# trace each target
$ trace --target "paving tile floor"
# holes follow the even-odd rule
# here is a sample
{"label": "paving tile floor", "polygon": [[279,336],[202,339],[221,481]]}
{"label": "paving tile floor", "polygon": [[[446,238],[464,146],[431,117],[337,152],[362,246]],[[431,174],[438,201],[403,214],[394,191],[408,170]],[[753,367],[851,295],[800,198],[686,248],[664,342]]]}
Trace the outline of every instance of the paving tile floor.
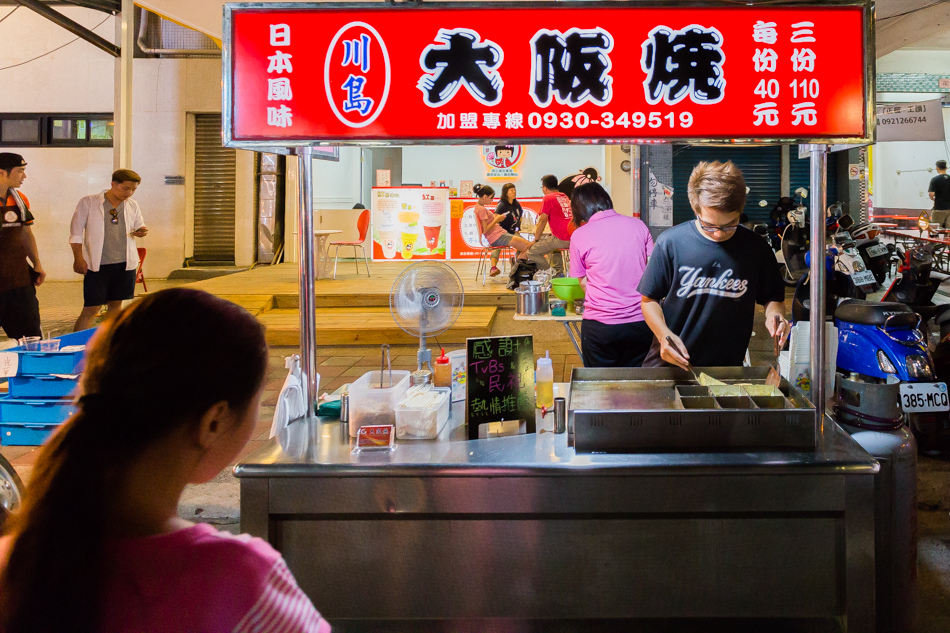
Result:
{"label": "paving tile floor", "polygon": [[[920,633],[944,633],[950,630],[950,479],[950,462],[921,456],[919,460],[918,492],[919,512],[919,557]],[[188,486],[179,507],[180,516],[190,520],[208,522],[233,532],[239,531],[239,485],[228,467],[207,484]],[[535,356],[543,356],[546,349],[551,351],[556,381],[569,381],[572,369],[582,365],[561,324],[513,322],[511,309],[500,309],[491,334],[498,335],[529,332],[535,335]],[[342,346],[318,347],[318,368],[321,375],[321,392],[334,390],[346,383],[352,382],[365,372],[380,367],[379,346]],[[38,293],[44,330],[70,331],[82,302],[81,282],[51,282],[41,286]],[[295,347],[272,347],[270,351],[270,368],[265,387],[261,415],[251,440],[234,462],[239,461],[267,443],[276,400],[285,376],[284,357],[297,352]],[[753,365],[766,364],[774,359],[760,307],[756,320],[755,336],[750,344]],[[36,447],[0,447],[0,452],[11,461],[24,480],[28,479],[38,453]],[[409,346],[392,346],[391,353],[393,369],[416,369],[416,348]],[[149,280],[150,291],[182,285],[185,281]]]}

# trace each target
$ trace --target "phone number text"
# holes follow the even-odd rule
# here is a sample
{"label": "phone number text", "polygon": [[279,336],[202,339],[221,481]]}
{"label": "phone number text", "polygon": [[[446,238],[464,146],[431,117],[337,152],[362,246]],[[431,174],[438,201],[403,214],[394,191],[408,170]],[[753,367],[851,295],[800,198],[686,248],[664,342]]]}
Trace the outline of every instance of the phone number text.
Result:
{"label": "phone number text", "polygon": [[527,117],[527,127],[534,129],[544,128],[549,129],[585,129],[596,125],[606,130],[615,127],[632,128],[689,128],[693,123],[693,115],[689,112],[672,113],[648,112],[624,112],[617,115],[607,112],[601,113],[599,117],[591,118],[586,112],[564,112],[559,114],[552,112],[541,113],[537,112],[530,112]]}

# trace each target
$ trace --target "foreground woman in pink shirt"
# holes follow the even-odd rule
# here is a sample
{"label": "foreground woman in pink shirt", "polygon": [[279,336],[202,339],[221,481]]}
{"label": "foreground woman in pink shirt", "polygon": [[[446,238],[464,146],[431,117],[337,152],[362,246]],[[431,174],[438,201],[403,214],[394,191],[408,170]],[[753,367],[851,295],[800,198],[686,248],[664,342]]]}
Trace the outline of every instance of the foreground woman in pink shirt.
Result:
{"label": "foreground woman in pink shirt", "polygon": [[92,340],[82,381],[77,413],[44,445],[19,512],[11,516],[8,535],[0,540],[0,632],[134,633],[327,632],[330,628],[296,584],[280,555],[261,539],[222,533],[207,525],[196,525],[178,518],[178,501],[186,484],[208,482],[232,462],[249,439],[258,420],[262,387],[269,362],[262,326],[243,308],[200,291],[179,288],[148,295],[103,325]]}
{"label": "foreground woman in pink shirt", "polygon": [[654,245],[648,228],[641,220],[618,214],[608,193],[596,182],[575,187],[571,200],[574,221],[580,225],[570,237],[570,275],[579,279],[586,292],[581,332],[584,367],[640,367],[651,345],[654,336],[645,322],[641,309],[641,294],[636,291]]}

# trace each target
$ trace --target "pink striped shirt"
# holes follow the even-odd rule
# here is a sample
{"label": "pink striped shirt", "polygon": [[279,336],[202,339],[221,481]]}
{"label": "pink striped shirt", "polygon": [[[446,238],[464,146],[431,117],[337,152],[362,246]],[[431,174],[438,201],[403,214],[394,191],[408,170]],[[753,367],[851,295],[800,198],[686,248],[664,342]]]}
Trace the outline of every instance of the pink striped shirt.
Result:
{"label": "pink striped shirt", "polygon": [[[329,633],[331,629],[296,583],[280,554],[264,541],[246,534],[236,536],[205,524],[197,524],[191,527],[160,535],[120,541],[116,546],[114,567],[108,580],[101,631],[112,633]],[[0,566],[4,565],[9,554],[11,537],[2,537],[0,541]]]}
{"label": "pink striped shirt", "polygon": [[245,535],[235,536],[205,524],[197,524],[192,527],[165,534],[122,541],[117,546],[117,566],[109,580],[102,630],[112,633],[281,633],[286,632],[327,633],[331,629],[298,586],[279,553],[263,540]]}

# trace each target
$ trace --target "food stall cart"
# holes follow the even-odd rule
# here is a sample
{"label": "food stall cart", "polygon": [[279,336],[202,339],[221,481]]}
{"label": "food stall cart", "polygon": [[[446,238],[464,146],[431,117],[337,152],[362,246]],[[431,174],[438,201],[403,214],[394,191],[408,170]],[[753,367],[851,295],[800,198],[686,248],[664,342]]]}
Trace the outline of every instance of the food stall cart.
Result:
{"label": "food stall cart", "polygon": [[[271,542],[282,552],[299,583],[330,621],[379,630],[440,630],[497,618],[502,630],[520,630],[541,622],[679,618],[828,620],[842,630],[871,631],[875,628],[873,487],[878,464],[817,407],[806,411],[810,444],[674,449],[661,442],[655,451],[603,454],[578,449],[579,433],[550,433],[550,418],[524,421],[537,432],[472,441],[464,423],[467,403],[455,403],[453,419],[435,441],[401,442],[393,452],[357,453],[334,419],[309,417],[290,424],[275,441],[234,467],[241,482],[242,528]],[[701,141],[806,143],[811,156],[813,266],[820,271],[827,150],[834,143],[866,143],[873,137],[872,6],[866,2],[745,6],[713,2],[684,8],[613,2],[576,5],[543,3],[386,5],[227,4],[224,34],[224,133],[227,146],[253,149],[296,148],[301,166],[300,236],[311,235],[311,150],[314,144],[526,143]],[[313,256],[310,243],[301,243],[301,357],[314,400]],[[720,439],[742,425],[745,436],[767,436],[757,404],[704,420]],[[572,402],[575,423],[595,427],[618,410],[582,411]],[[825,352],[821,328],[812,328],[812,375],[820,375]],[[811,301],[823,319],[823,275],[815,274]],[[693,418],[670,410],[668,427],[692,429]],[[655,379],[682,396],[682,375]],[[812,381],[811,402],[824,403],[823,381]],[[783,383],[786,402],[803,397]],[[639,417],[626,426],[635,435]]]}

